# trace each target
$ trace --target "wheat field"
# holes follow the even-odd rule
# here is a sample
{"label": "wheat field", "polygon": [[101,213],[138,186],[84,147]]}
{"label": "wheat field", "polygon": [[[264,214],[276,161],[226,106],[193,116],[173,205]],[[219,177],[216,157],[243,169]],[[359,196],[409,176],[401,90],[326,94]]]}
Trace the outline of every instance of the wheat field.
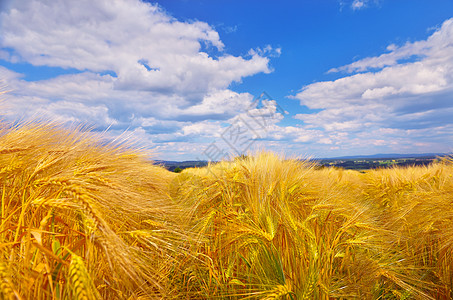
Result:
{"label": "wheat field", "polygon": [[289,159],[267,151],[175,174],[149,162],[149,154],[125,142],[109,142],[80,128],[69,129],[54,123],[36,121],[18,124],[0,123],[0,189],[1,197],[0,262],[0,294],[2,299],[451,299],[453,284],[452,256],[453,246],[453,161],[447,158],[430,166],[371,170],[364,173],[327,168],[319,169],[312,162]]}

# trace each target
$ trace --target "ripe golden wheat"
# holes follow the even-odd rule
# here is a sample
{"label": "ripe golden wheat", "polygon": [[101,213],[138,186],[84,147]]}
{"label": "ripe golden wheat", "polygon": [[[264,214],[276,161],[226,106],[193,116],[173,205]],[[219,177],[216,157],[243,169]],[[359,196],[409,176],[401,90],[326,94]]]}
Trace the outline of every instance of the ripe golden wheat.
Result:
{"label": "ripe golden wheat", "polygon": [[100,137],[80,129],[68,129],[54,123],[30,122],[17,125],[0,123],[0,298],[5,299],[448,299],[452,297],[453,277],[452,261],[453,241],[453,164],[449,158],[431,166],[372,170],[363,173],[326,168],[318,169],[310,162],[291,159],[265,152],[175,174],[151,163],[147,154],[126,143],[108,143]]}

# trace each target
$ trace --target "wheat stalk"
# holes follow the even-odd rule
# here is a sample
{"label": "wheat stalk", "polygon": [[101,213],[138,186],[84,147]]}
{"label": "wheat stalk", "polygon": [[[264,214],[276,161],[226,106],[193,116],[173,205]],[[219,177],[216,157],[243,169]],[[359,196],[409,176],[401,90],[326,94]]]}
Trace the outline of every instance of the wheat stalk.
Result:
{"label": "wheat stalk", "polygon": [[101,299],[100,295],[96,289],[92,280],[81,257],[74,254],[72,254],[71,258],[71,262],[69,268],[69,278],[70,278],[73,295],[73,299],[78,300],[97,300]]}
{"label": "wheat stalk", "polygon": [[1,299],[6,299],[10,300],[17,299],[21,299],[17,292],[15,290],[13,286],[12,281],[10,276],[10,272],[5,262],[1,261],[0,262],[0,295]]}

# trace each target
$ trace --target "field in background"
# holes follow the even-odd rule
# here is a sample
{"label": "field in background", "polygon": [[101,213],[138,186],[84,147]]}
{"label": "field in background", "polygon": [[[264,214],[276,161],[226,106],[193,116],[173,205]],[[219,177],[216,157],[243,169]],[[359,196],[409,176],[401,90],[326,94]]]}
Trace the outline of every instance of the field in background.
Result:
{"label": "field in background", "polygon": [[146,160],[147,155],[125,143],[112,144],[76,129],[68,130],[52,124],[29,123],[16,126],[0,124],[0,193],[1,197],[0,260],[0,298],[6,299],[451,299],[453,284],[453,163],[447,158],[428,166],[380,169],[363,172],[317,167],[311,162],[287,160],[272,153],[262,153],[201,168],[191,168],[177,175]]}
{"label": "field in background", "polygon": [[[369,156],[361,157],[327,158],[323,159],[312,159],[313,163],[316,163],[317,168],[328,167],[342,168],[348,170],[354,170],[361,171],[373,169],[379,169],[393,167],[402,167],[427,166],[447,155],[445,154],[429,154],[407,155],[390,154],[389,156],[381,155],[378,157]],[[207,166],[210,162],[201,160],[195,161],[163,161],[161,160],[154,163],[162,166],[170,171],[177,172],[186,168],[203,167]]]}
{"label": "field in background", "polygon": [[332,167],[341,168],[349,170],[354,170],[361,171],[373,169],[379,169],[393,167],[408,167],[427,166],[431,164],[436,162],[446,155],[444,154],[437,155],[423,155],[412,157],[408,156],[408,157],[401,155],[403,157],[396,157],[388,156],[390,157],[372,158],[367,157],[363,158],[348,158],[328,159],[324,159],[316,160],[317,164],[321,166],[328,167]]}

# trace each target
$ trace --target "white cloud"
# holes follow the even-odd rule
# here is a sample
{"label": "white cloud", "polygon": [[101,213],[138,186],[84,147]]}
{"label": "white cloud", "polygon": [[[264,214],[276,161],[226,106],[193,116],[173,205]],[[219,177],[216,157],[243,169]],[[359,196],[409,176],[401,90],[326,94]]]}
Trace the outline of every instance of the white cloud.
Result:
{"label": "white cloud", "polygon": [[[1,47],[13,49],[12,54],[2,50],[1,58],[11,60],[15,57],[37,66],[50,66],[77,69],[83,71],[99,72],[110,71],[117,75],[114,85],[114,89],[149,91],[166,94],[170,93],[195,96],[205,93],[227,88],[233,81],[240,82],[243,77],[262,72],[270,72],[268,58],[256,53],[248,59],[230,55],[222,52],[224,46],[217,32],[205,22],[181,22],[169,16],[157,6],[136,0],[132,1],[82,0],[75,2],[70,2],[63,0],[50,1],[38,0],[18,0],[13,2],[10,9],[1,13]],[[209,48],[220,53],[219,58],[214,58],[206,53]]]}
{"label": "white cloud", "polygon": [[351,5],[352,9],[355,10],[361,9],[365,7],[365,1],[363,0],[354,0],[352,4]]}
{"label": "white cloud", "polygon": [[376,69],[381,69],[385,67],[398,65],[401,60],[413,58],[412,59],[426,62],[430,62],[433,60],[437,65],[441,65],[442,62],[450,61],[453,55],[451,50],[453,46],[451,41],[453,34],[453,19],[449,19],[444,22],[441,27],[436,30],[427,40],[413,42],[409,42],[399,47],[394,44],[387,46],[389,53],[385,53],[379,56],[365,58],[348,65],[338,68],[333,68],[328,72],[333,72],[344,71],[350,73],[368,71]]}
{"label": "white cloud", "polygon": [[[171,17],[157,6],[136,0],[96,1],[82,0],[78,1],[14,0],[0,15],[0,59],[16,62],[67,69],[68,74],[38,81],[27,81],[23,75],[0,67],[0,77],[6,81],[11,92],[6,97],[6,109],[3,113],[12,118],[19,116],[38,116],[94,125],[103,128],[111,126],[111,136],[119,135],[127,129],[129,135],[146,146],[150,145],[166,159],[179,159],[184,155],[205,159],[201,153],[213,141],[219,141],[219,146],[229,147],[221,137],[228,125],[240,121],[259,138],[252,148],[266,147],[272,150],[294,153],[334,153],[367,154],[370,149],[392,152],[412,152],[416,146],[419,152],[448,151],[453,145],[453,129],[451,118],[453,111],[453,19],[447,21],[426,40],[400,45],[390,44],[383,55],[363,59],[348,65],[333,69],[329,72],[344,72],[344,77],[334,81],[319,82],[306,86],[294,97],[310,109],[319,109],[317,113],[295,115],[303,124],[288,126],[280,125],[283,115],[273,100],[263,101],[264,106],[253,107],[253,96],[248,93],[239,93],[229,90],[230,85],[254,74],[271,72],[270,58],[281,55],[281,49],[268,46],[252,48],[245,57],[229,55],[218,33],[210,24],[202,22],[181,22]],[[379,2],[377,1],[349,0],[346,5],[358,10]],[[266,117],[265,127],[255,119],[257,115]]]}
{"label": "white cloud", "polygon": [[268,58],[279,54],[280,50],[267,46],[261,50],[254,50],[244,57],[230,55],[224,51],[224,45],[217,31],[207,23],[198,21],[182,22],[170,16],[156,5],[136,0],[97,1],[85,0],[76,1],[56,0],[14,0],[0,12],[0,59],[15,63],[19,62],[36,66],[56,67],[66,69],[68,74],[37,81],[29,81],[22,75],[0,67],[0,75],[12,91],[8,94],[6,115],[12,118],[37,116],[74,122],[93,124],[101,128],[112,126],[112,134],[127,130],[152,144],[164,141],[183,140],[196,135],[213,136],[218,132],[220,120],[226,121],[244,110],[252,103],[253,97],[247,93],[237,93],[229,90],[230,83],[241,82],[242,78],[256,74],[271,72]]}
{"label": "white cloud", "polygon": [[6,82],[9,82],[10,80],[14,80],[24,76],[23,75],[16,72],[10,70],[1,66],[0,67],[0,79]]}
{"label": "white cloud", "polygon": [[[75,2],[70,2],[63,0],[50,1],[38,0],[19,0],[14,2],[10,10],[1,14],[2,47],[14,49],[9,58],[16,57],[37,66],[52,66],[97,72],[112,71],[117,75],[114,89],[141,90],[163,93],[191,94],[203,93],[227,88],[230,83],[260,72],[269,72],[268,64],[269,59],[256,53],[249,59],[233,56],[220,52],[220,57],[216,59],[204,52],[203,47],[221,52],[224,46],[217,32],[205,22],[181,22],[169,16],[155,5],[138,1],[112,1],[102,0],[98,1],[82,0]],[[1,58],[8,58],[4,51]]]}
{"label": "white cloud", "polygon": [[203,121],[202,122],[192,123],[185,126],[181,129],[183,135],[186,136],[205,137],[213,137],[218,138],[223,129],[220,125],[219,122],[215,122]]}
{"label": "white cloud", "polygon": [[45,118],[49,120],[54,120],[62,122],[70,122],[83,123],[87,125],[107,127],[113,125],[115,125],[119,122],[108,115],[108,109],[105,105],[87,106],[81,103],[77,103],[65,101],[59,101],[45,106],[45,108],[39,108],[34,111],[34,115],[41,118]]}
{"label": "white cloud", "polygon": [[354,11],[361,10],[366,8],[372,5],[378,6],[380,4],[380,0],[339,0],[340,10],[343,10],[344,7],[349,7]]}
{"label": "white cloud", "polygon": [[254,55],[266,56],[275,57],[279,57],[281,54],[281,48],[274,48],[270,45],[267,45],[263,48],[259,48],[249,50],[249,55],[256,56]]}
{"label": "white cloud", "polygon": [[[389,52],[376,57],[370,57],[333,70],[353,73],[334,81],[318,82],[304,87],[294,98],[299,100],[300,104],[321,111],[311,114],[299,114],[294,117],[303,121],[305,128],[322,129],[327,135],[337,132],[347,133],[349,137],[345,142],[331,137],[332,143],[339,142],[345,147],[355,145],[357,151],[371,145],[397,150],[399,144],[404,151],[405,145],[418,141],[420,151],[427,151],[429,146],[444,150],[449,147],[453,147],[453,131],[450,125],[453,111],[453,18],[444,22],[442,26],[427,39],[399,46],[391,45],[386,48]],[[434,138],[442,134],[443,144]],[[431,135],[423,134],[430,131]]]}
{"label": "white cloud", "polygon": [[230,118],[248,109],[252,103],[253,99],[253,95],[246,93],[237,93],[230,90],[223,90],[207,94],[199,104],[192,106],[184,110],[177,111],[180,115],[199,116],[203,118],[218,119],[223,119]]}

